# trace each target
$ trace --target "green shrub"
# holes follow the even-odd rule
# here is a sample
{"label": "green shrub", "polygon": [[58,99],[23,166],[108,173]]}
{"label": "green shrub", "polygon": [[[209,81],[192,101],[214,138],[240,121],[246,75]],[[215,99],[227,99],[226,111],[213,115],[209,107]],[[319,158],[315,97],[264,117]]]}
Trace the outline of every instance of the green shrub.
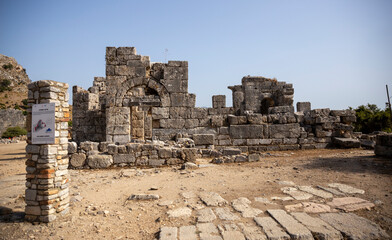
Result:
{"label": "green shrub", "polygon": [[12,90],[10,86],[11,85],[11,81],[7,79],[4,79],[0,81],[0,92],[8,91]]}
{"label": "green shrub", "polygon": [[3,67],[5,70],[10,69],[10,71],[13,67],[14,66],[10,63],[3,65]]}
{"label": "green shrub", "polygon": [[28,105],[28,99],[23,99],[22,101],[23,105],[27,107]]}
{"label": "green shrub", "polygon": [[72,127],[72,120],[69,120],[68,122],[68,126],[71,127]]}
{"label": "green shrub", "polygon": [[13,127],[7,128],[7,130],[2,134],[2,138],[10,138],[18,136],[25,135],[27,134],[27,131],[25,129],[18,126],[17,127]]}

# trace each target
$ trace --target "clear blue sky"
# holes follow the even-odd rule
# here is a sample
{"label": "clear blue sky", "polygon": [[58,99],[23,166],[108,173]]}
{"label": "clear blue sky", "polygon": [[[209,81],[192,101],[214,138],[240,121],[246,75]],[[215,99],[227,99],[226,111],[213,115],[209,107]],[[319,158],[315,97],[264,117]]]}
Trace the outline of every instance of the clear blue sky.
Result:
{"label": "clear blue sky", "polygon": [[385,85],[389,84],[392,92],[392,0],[324,0],[295,1],[289,0],[251,1],[97,1],[8,1],[0,0],[0,53],[14,58],[25,67],[31,80],[49,79],[68,83],[71,89],[74,84],[86,89],[91,86],[94,76],[105,76],[105,46],[136,46],[138,54],[150,56],[152,62],[165,62],[165,49],[168,49],[167,60],[189,60],[189,92],[197,94],[197,106],[211,106],[211,95],[222,94],[227,95],[227,105],[231,107],[231,92],[226,86],[240,84],[244,75],[259,75],[293,83],[295,90],[295,101],[310,101],[313,108],[343,109],[369,103],[373,103],[384,109],[386,100]]}

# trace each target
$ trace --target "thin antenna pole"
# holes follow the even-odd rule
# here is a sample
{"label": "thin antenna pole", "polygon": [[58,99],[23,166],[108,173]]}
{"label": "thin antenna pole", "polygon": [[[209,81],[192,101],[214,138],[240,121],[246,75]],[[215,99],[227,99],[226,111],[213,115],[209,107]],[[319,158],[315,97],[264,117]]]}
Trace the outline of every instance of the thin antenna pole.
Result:
{"label": "thin antenna pole", "polygon": [[389,109],[390,113],[390,118],[392,124],[392,114],[391,105],[389,93],[388,89],[388,85],[386,85],[387,96],[388,100]]}

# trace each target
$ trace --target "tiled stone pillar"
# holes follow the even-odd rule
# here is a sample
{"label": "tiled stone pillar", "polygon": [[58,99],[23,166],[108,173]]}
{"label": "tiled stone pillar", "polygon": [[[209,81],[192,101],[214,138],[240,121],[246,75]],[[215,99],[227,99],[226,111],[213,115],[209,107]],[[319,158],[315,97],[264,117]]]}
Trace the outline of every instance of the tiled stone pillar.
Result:
{"label": "tiled stone pillar", "polygon": [[[27,158],[26,165],[26,185],[25,200],[26,204],[25,213],[26,213],[25,220],[30,221],[49,222],[55,220],[57,216],[66,214],[69,210],[69,199],[68,150],[68,131],[69,111],[69,106],[68,102],[69,96],[67,92],[68,84],[47,80],[43,80],[28,84],[28,99],[29,105],[28,114],[26,123],[28,132],[28,144],[26,147]],[[34,104],[41,104],[44,103],[55,103],[55,138],[53,144],[32,144],[32,108]]]}

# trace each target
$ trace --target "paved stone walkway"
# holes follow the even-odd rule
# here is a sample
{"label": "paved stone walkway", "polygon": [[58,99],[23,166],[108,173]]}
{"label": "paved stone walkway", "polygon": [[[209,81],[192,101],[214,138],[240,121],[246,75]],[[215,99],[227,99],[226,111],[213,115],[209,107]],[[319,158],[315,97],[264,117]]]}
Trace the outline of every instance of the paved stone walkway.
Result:
{"label": "paved stone walkway", "polygon": [[[165,226],[161,228],[159,236],[161,240],[229,240],[302,239],[390,239],[386,232],[376,224],[362,217],[358,216],[351,212],[361,209],[372,209],[375,205],[361,198],[349,196],[353,194],[364,194],[363,190],[339,183],[333,183],[326,186],[297,186],[293,183],[282,182],[282,185],[291,185],[281,189],[282,193],[288,195],[297,200],[305,201],[292,205],[286,205],[285,210],[279,209],[269,209],[264,212],[259,209],[252,207],[252,201],[240,196],[230,203],[215,192],[186,193],[181,196],[187,200],[199,198],[204,204],[201,209],[180,208],[168,211],[168,217],[190,217],[193,212],[197,222],[193,225],[175,226],[169,227]],[[255,197],[255,201],[269,204],[285,197],[273,197],[267,198]],[[313,198],[328,201],[327,205],[311,202]]]}

